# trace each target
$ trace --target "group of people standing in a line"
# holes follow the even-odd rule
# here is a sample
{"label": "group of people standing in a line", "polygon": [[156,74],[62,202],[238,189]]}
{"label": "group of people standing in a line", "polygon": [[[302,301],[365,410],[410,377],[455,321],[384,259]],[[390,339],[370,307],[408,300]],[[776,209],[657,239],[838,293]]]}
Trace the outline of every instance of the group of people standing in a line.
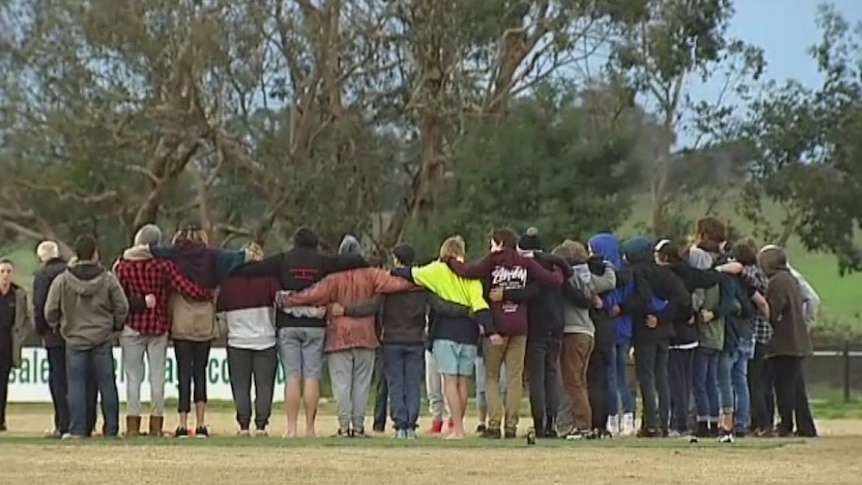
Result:
{"label": "group of people standing in a line", "polygon": [[[423,382],[427,389],[432,415],[431,433],[447,432],[449,439],[463,438],[471,376],[476,375],[480,437],[514,437],[518,431],[520,402],[526,381],[534,429],[538,437],[597,438],[619,433],[650,437],[682,435],[715,436],[726,442],[747,433],[772,435],[775,394],[779,416],[778,435],[816,436],[805,389],[801,363],[811,350],[808,328],[816,313],[817,296],[788,262],[785,250],[771,245],[759,249],[749,240],[727,246],[724,224],[712,217],[699,220],[693,245],[683,249],[667,239],[656,243],[639,236],[622,242],[613,234],[597,234],[585,245],[569,240],[547,253],[533,228],[520,237],[507,228],[493,231],[488,254],[476,263],[466,263],[465,241],[456,235],[443,241],[437,260],[418,266],[413,248],[405,243],[393,249],[390,271],[368,263],[355,236],[345,236],[336,255],[319,253],[317,235],[304,227],[294,233],[292,249],[265,258],[256,244],[235,252],[210,247],[200,226],[187,223],[166,246],[157,225],[144,226],[110,271],[101,265],[96,240],[83,236],[75,242],[73,260],[62,260],[56,242],[43,241],[36,250],[43,267],[34,279],[32,321],[47,347],[55,423],[50,436],[76,438],[92,435],[96,421],[96,400],[100,394],[106,437],[119,434],[119,408],[112,347],[118,333],[127,384],[126,435],[142,434],[141,387],[147,358],[152,400],[146,435],[163,435],[166,353],[170,341],[174,345],[179,383],[178,421],[174,436],[207,436],[205,373],[212,341],[226,334],[229,371],[240,435],[266,434],[271,415],[276,369],[280,362],[285,373],[286,437],[315,436],[322,367],[326,363],[337,408],[340,437],[363,437],[376,359],[384,375],[396,438],[416,438]],[[14,267],[10,260],[0,260],[0,374],[8,385],[9,370],[20,362],[20,349],[32,323],[26,291],[13,284]],[[626,377],[627,360],[632,349],[643,406],[640,428],[636,431],[634,402]],[[305,410],[305,429],[299,430],[300,407]],[[3,412],[7,385],[0,385]]]}

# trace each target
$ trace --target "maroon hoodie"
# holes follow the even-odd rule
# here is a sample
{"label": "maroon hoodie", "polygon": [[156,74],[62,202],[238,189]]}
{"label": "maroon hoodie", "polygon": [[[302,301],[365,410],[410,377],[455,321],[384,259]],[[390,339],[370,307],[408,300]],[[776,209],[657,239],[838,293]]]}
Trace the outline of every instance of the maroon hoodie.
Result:
{"label": "maroon hoodie", "polygon": [[[563,283],[563,276],[558,269],[548,270],[533,259],[522,256],[512,249],[504,249],[489,254],[476,263],[468,264],[451,258],[446,261],[451,270],[462,277],[483,280],[486,291],[496,288],[507,290],[522,289],[526,287],[528,280],[548,285],[558,285]],[[490,303],[497,331],[504,336],[521,336],[527,334],[528,322],[528,310],[526,304],[503,300],[505,301]]]}

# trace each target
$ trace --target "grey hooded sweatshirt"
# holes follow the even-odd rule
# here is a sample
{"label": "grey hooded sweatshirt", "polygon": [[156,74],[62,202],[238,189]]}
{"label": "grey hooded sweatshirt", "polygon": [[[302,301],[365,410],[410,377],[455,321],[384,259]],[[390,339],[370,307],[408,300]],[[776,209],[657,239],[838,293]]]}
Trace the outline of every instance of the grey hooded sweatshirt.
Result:
{"label": "grey hooded sweatshirt", "polygon": [[45,306],[45,317],[51,328],[58,328],[67,345],[79,349],[90,349],[110,341],[114,333],[122,330],[129,312],[128,301],[121,286],[116,277],[96,262],[82,262],[74,264],[55,278],[50,287]]}

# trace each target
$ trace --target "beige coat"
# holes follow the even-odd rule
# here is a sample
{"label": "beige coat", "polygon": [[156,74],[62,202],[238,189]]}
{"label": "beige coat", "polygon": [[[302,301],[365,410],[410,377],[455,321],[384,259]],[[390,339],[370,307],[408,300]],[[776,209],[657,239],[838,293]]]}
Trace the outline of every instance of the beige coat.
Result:
{"label": "beige coat", "polygon": [[15,317],[12,329],[12,364],[13,368],[20,368],[22,357],[22,348],[25,341],[34,328],[32,310],[25,290],[19,286],[13,283],[12,290],[15,294]]}

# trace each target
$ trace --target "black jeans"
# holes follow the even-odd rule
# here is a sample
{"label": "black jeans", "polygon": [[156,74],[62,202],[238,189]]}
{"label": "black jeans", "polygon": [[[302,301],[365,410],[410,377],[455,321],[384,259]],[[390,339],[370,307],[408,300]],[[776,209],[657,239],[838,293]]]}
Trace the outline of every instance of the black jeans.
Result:
{"label": "black jeans", "polygon": [[242,430],[248,430],[252,419],[251,387],[253,381],[255,390],[254,407],[254,421],[257,430],[265,430],[271,417],[275,379],[278,365],[277,348],[274,346],[268,349],[257,350],[227,347],[227,356],[232,393],[235,404],[237,422]]}
{"label": "black jeans", "polygon": [[[780,419],[778,429],[780,436],[790,436],[794,430],[794,418],[802,418],[805,426],[812,427],[813,423],[807,403],[807,397],[805,393],[804,378],[802,371],[803,358],[790,356],[776,356],[771,358],[774,366],[775,376],[775,387],[778,412]],[[806,402],[804,407],[800,409],[802,402]]]}
{"label": "black jeans", "polygon": [[5,355],[0,355],[0,426],[6,426],[6,412],[8,397],[8,389],[11,371],[12,367],[11,356]]}
{"label": "black jeans", "polygon": [[609,409],[608,401],[609,399],[609,386],[608,373],[611,372],[612,361],[610,352],[596,347],[590,357],[587,376],[589,399],[592,412],[592,429],[604,429],[607,424]]}
{"label": "black jeans", "polygon": [[749,360],[748,381],[751,406],[751,429],[757,431],[771,431],[774,425],[774,405],[772,361],[766,358],[766,345],[757,343],[755,347],[755,353],[753,358]]}
{"label": "black jeans", "polygon": [[559,408],[559,393],[561,389],[560,372],[560,358],[562,342],[560,337],[545,334],[537,336],[533,335],[528,336],[525,355],[525,364],[529,390],[529,397],[534,428],[537,432],[555,430],[554,422]]}
{"label": "black jeans", "polygon": [[386,427],[387,417],[389,390],[384,367],[384,361],[381,347],[376,351],[373,376],[373,382],[376,382],[375,391],[375,399],[373,425],[372,429],[377,432],[384,432]]}
{"label": "black jeans", "polygon": [[[60,433],[64,433],[68,432],[69,424],[69,413],[67,397],[68,387],[68,382],[65,363],[66,359],[65,346],[47,347],[46,349],[49,367],[49,374],[48,378],[49,388],[53,404],[54,416],[54,429]],[[92,407],[95,412],[95,403],[91,406],[89,396],[88,399],[88,410]]]}
{"label": "black jeans", "polygon": [[207,391],[206,370],[208,365],[211,342],[201,342],[181,340],[174,340],[173,344],[177,364],[178,384],[178,413],[187,413],[191,412],[192,390],[192,384],[194,384],[194,392],[193,399],[195,403],[207,403]]}
{"label": "black jeans", "polygon": [[817,437],[817,432],[809,405],[803,369],[804,358],[796,357],[776,356],[771,359],[774,365],[776,398],[780,421],[778,428],[780,435],[789,435],[794,432],[794,422],[796,435],[807,437]]}
{"label": "black jeans", "polygon": [[643,403],[644,422],[643,428],[648,431],[654,431],[667,428],[669,416],[669,403],[668,364],[669,351],[667,342],[651,343],[635,343],[635,365]]}
{"label": "black jeans", "polygon": [[673,349],[669,351],[668,364],[668,372],[671,400],[671,429],[683,434],[689,431],[689,415],[692,392],[695,349]]}

